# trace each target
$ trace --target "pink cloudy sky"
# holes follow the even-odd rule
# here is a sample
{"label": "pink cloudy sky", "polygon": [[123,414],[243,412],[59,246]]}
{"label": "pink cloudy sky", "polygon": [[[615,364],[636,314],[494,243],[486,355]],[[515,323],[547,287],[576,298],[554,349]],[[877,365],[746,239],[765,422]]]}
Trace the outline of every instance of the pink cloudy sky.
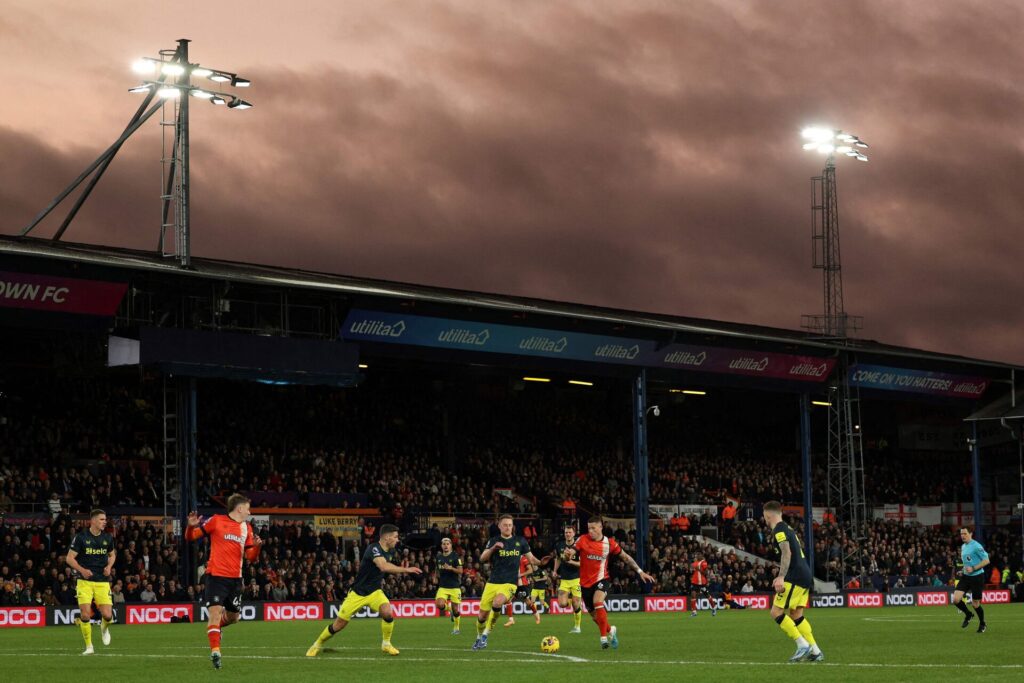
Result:
{"label": "pink cloudy sky", "polygon": [[[248,75],[255,109],[243,112],[193,106],[194,254],[388,279],[793,328],[802,314],[821,311],[820,272],[810,269],[810,176],[820,173],[823,158],[800,149],[799,129],[822,122],[857,133],[871,144],[869,164],[841,158],[838,171],[847,311],[866,317],[865,338],[1024,364],[1024,192],[1024,6],[1018,0],[904,1],[484,1],[154,2],[7,0],[0,18],[0,233],[13,234],[117,136],[138,104],[130,62],[189,37],[194,61]],[[159,224],[159,132],[153,123],[126,146],[65,239],[152,249]],[[54,221],[35,234],[52,235]]]}

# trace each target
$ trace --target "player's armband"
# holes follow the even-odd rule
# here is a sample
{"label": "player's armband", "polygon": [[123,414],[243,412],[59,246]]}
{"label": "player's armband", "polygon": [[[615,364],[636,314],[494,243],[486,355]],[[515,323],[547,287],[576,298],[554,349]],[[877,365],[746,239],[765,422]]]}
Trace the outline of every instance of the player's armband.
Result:
{"label": "player's armband", "polygon": [[787,536],[786,536],[785,532],[781,531],[775,534],[776,541],[780,543],[784,542],[788,542]]}

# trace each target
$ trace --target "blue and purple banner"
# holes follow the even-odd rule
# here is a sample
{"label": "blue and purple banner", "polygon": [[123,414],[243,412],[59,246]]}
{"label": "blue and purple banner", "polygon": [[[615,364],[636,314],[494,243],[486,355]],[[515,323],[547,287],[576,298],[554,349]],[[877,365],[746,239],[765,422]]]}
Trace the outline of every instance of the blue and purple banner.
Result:
{"label": "blue and purple banner", "polygon": [[361,310],[352,310],[343,324],[341,335],[345,340],[378,342],[563,359],[763,377],[793,381],[822,382],[830,375],[836,359],[704,346],[675,344],[659,347],[655,341],[543,329]]}
{"label": "blue and purple banner", "polygon": [[990,384],[990,380],[986,378],[950,374],[912,369],[872,365],[856,364],[850,368],[849,380],[851,384],[862,388],[921,393],[947,397],[976,399],[982,396]]}

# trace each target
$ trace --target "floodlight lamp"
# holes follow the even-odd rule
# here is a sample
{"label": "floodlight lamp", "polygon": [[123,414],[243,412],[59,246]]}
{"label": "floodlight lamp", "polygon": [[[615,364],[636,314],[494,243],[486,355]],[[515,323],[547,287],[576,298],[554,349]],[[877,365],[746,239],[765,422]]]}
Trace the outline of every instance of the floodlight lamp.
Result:
{"label": "floodlight lamp", "polygon": [[148,93],[151,89],[151,85],[147,84],[143,84],[129,89],[129,93]]}
{"label": "floodlight lamp", "polygon": [[833,130],[822,127],[808,127],[803,130],[801,134],[805,139],[821,143],[832,140],[835,134]]}
{"label": "floodlight lamp", "polygon": [[868,144],[858,139],[854,142],[854,146],[864,148],[868,148],[869,146]]}
{"label": "floodlight lamp", "polygon": [[856,140],[855,136],[851,135],[847,133],[840,133],[835,136],[838,140],[845,142],[852,142]]}
{"label": "floodlight lamp", "polygon": [[803,145],[803,149],[806,150],[812,150],[817,148],[819,143],[815,142],[808,142]]}
{"label": "floodlight lamp", "polygon": [[856,158],[861,161],[868,161],[868,157],[866,155],[862,154],[857,154]]}
{"label": "floodlight lamp", "polygon": [[817,151],[824,154],[830,154],[835,151],[835,147],[832,144],[826,143],[818,146]]}
{"label": "floodlight lamp", "polygon": [[165,99],[171,99],[180,97],[180,92],[178,88],[174,87],[163,87],[158,90],[157,93],[158,96]]}
{"label": "floodlight lamp", "polygon": [[228,105],[229,108],[236,109],[247,109],[252,107],[252,104],[240,99],[234,98]]}
{"label": "floodlight lamp", "polygon": [[849,157],[857,157],[861,155],[857,152],[852,150],[851,151],[845,152],[845,155]]}
{"label": "floodlight lamp", "polygon": [[217,105],[223,105],[227,104],[227,100],[223,97],[218,95],[214,95],[210,100],[212,104]]}
{"label": "floodlight lamp", "polygon": [[191,91],[191,96],[201,99],[210,99],[214,97],[213,93],[206,91],[197,89]]}
{"label": "floodlight lamp", "polygon": [[183,65],[176,63],[166,63],[160,68],[163,74],[171,76],[178,76],[185,73],[185,68]]}
{"label": "floodlight lamp", "polygon": [[220,83],[225,83],[231,81],[231,77],[225,74],[218,72],[214,72],[207,77],[213,81]]}
{"label": "floodlight lamp", "polygon": [[144,74],[152,74],[155,70],[155,64],[152,60],[143,58],[135,61],[132,65],[132,69],[135,73]]}
{"label": "floodlight lamp", "polygon": [[191,75],[197,77],[208,77],[212,75],[213,71],[209,69],[202,67],[197,67],[192,69]]}
{"label": "floodlight lamp", "polygon": [[836,152],[844,154],[848,154],[852,152],[852,148],[848,145],[840,145],[835,148]]}
{"label": "floodlight lamp", "polygon": [[237,76],[234,76],[231,80],[231,85],[237,87],[250,87],[251,81],[248,79]]}

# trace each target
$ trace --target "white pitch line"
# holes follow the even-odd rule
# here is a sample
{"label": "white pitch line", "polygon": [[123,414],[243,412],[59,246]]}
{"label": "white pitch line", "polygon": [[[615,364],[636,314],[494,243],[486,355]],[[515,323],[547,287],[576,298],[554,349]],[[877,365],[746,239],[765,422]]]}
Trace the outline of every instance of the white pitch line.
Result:
{"label": "white pitch line", "polygon": [[[873,668],[896,669],[977,669],[1017,670],[1024,669],[1024,664],[953,664],[931,663],[858,663],[820,662],[807,664],[800,668]],[[788,662],[778,662],[687,660],[621,660],[615,659],[574,661],[566,658],[563,663],[584,663],[604,666],[616,664],[623,665],[657,665],[670,666],[701,665],[724,666],[793,666]],[[403,657],[402,661],[423,662],[524,662],[544,663],[543,659],[522,659],[523,652],[514,652],[519,658],[512,659],[481,656],[439,659],[435,658],[415,658]],[[173,659],[207,659],[198,656],[140,653],[103,653],[94,655],[99,658],[107,657]],[[225,660],[305,660],[314,659],[303,656],[237,655],[228,655]],[[68,657],[79,658],[83,656],[72,652],[48,654],[33,652],[0,652],[0,656]],[[387,661],[378,656],[345,656],[331,659],[339,661]],[[509,651],[491,651],[505,653]]]}

